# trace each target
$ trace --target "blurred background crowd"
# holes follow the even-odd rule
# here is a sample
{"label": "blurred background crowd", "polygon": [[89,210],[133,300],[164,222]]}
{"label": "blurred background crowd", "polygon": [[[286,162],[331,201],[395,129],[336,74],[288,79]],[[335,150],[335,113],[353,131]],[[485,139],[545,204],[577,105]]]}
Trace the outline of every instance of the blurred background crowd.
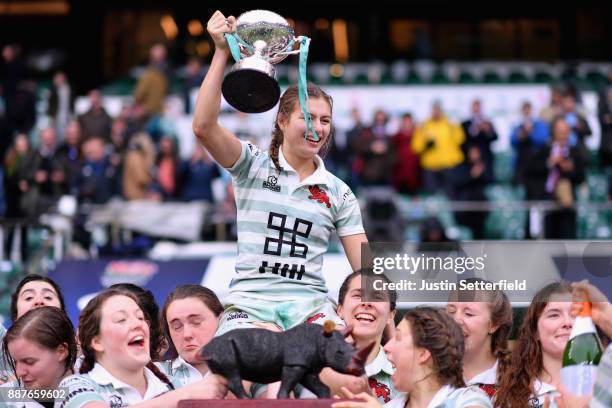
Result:
{"label": "blurred background crowd", "polygon": [[[335,137],[325,157],[326,166],[351,186],[361,203],[366,230],[373,241],[495,239],[604,239],[612,237],[612,51],[610,47],[609,5],[590,2],[555,9],[538,5],[487,7],[476,11],[441,1],[431,5],[415,4],[410,13],[379,9],[366,16],[364,12],[316,8],[301,15],[285,6],[269,7],[289,18],[297,33],[312,36],[309,78],[330,91],[335,98],[334,115]],[[236,212],[229,175],[195,144],[191,128],[193,102],[212,54],[204,23],[216,7],[198,10],[168,2],[87,2],[54,0],[34,2],[0,2],[0,159],[0,208],[3,269],[44,270],[65,257],[83,259],[111,256],[145,255],[160,239],[178,242],[236,240]],[[267,150],[274,113],[247,116],[223,105],[221,121],[241,137]],[[181,223],[155,230],[170,212],[194,216],[190,235],[181,235]],[[297,60],[289,59],[277,67],[281,87],[297,80]],[[149,214],[135,225],[111,215],[120,212]],[[234,4],[227,14],[253,9],[251,5]]]}

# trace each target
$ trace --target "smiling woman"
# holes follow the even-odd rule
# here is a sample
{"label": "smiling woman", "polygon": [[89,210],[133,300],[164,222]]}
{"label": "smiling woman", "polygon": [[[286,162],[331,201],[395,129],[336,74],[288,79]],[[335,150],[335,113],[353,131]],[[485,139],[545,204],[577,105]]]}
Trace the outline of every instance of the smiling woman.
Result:
{"label": "smiling woman", "polygon": [[173,382],[151,362],[150,351],[150,331],[148,322],[138,303],[138,298],[125,290],[108,289],[91,300],[82,312],[79,322],[79,339],[84,359],[80,368],[81,375],[70,376],[62,381],[59,387],[66,387],[68,396],[63,408],[92,408],[122,406],[136,404],[143,407],[175,407],[179,400],[201,398],[220,398],[224,396],[227,389],[223,379],[212,375],[206,379],[175,391]]}
{"label": "smiling woman", "polygon": [[[394,337],[384,346],[384,350],[395,367],[395,372],[392,377],[394,387],[405,394],[394,399],[384,406],[388,408],[422,407],[455,408],[491,408],[491,403],[486,394],[476,387],[465,387],[462,372],[462,360],[464,349],[463,335],[458,325],[443,311],[428,307],[418,307],[407,312],[397,326]],[[332,404],[333,408],[349,408],[380,407],[379,401],[365,392],[355,396],[349,392],[345,392],[346,397],[358,399],[362,401],[345,401]]]}
{"label": "smiling woman", "polygon": [[[339,290],[338,307],[338,314],[343,320],[347,326],[353,327],[352,336],[354,343],[359,350],[373,342],[375,345],[367,359],[365,368],[367,380],[367,386],[382,404],[389,402],[400,394],[393,385],[391,377],[395,371],[382,348],[383,334],[387,327],[393,327],[396,310],[397,292],[389,290],[383,292],[387,297],[376,302],[368,302],[363,299],[362,286],[362,276],[367,275],[371,280],[375,277],[385,282],[390,282],[384,274],[375,275],[370,271],[364,269],[355,272],[346,277]],[[356,382],[348,376],[331,372],[327,370],[322,373],[322,379],[336,394],[340,394],[341,386],[347,386],[350,390]],[[355,392],[359,390],[352,388]]]}
{"label": "smiling woman", "polygon": [[[193,121],[193,133],[214,159],[231,173],[236,199],[238,235],[238,257],[236,263],[236,276],[232,282],[226,310],[221,317],[217,336],[236,328],[254,328],[261,322],[270,323],[285,330],[306,322],[322,324],[329,319],[342,323],[327,295],[328,289],[322,273],[323,256],[327,252],[332,233],[339,236],[352,269],[360,269],[361,244],[367,242],[358,202],[347,185],[327,170],[321,157],[333,139],[332,113],[333,107],[332,97],[314,83],[307,84],[303,101],[296,85],[290,86],[281,96],[268,151],[262,151],[251,143],[241,140],[219,122],[222,81],[230,53],[225,35],[236,30],[236,19],[216,11],[208,21],[207,29],[215,44],[215,52],[209,69],[199,91]],[[306,118],[301,105],[308,106]]]}
{"label": "smiling woman", "polygon": [[554,384],[559,384],[564,349],[569,337],[573,324],[574,319],[571,315],[571,286],[565,282],[555,282],[546,286],[536,293],[527,311],[517,337],[517,343],[513,351],[511,362],[506,369],[500,375],[500,387],[494,400],[495,407],[522,406],[543,407],[546,395],[554,395],[557,391]]}
{"label": "smiling woman", "polygon": [[[463,373],[466,384],[471,385],[477,385],[491,397],[495,394],[498,384],[498,374],[509,362],[508,338],[512,325],[512,308],[508,298],[504,292],[499,290],[477,290],[465,291],[452,291],[446,310],[460,326],[463,332],[465,340],[465,352],[463,360]],[[478,278],[471,278],[466,280],[467,283],[487,283],[489,282]]]}
{"label": "smiling woman", "polygon": [[52,279],[32,273],[21,280],[11,298],[11,319],[14,321],[31,309],[44,306],[53,306],[65,310],[63,295],[58,285]]}

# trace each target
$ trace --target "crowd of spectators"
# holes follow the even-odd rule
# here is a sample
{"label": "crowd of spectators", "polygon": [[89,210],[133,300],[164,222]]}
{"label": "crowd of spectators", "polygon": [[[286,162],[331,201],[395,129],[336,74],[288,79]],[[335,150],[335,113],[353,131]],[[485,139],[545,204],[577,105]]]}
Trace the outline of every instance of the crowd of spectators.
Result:
{"label": "crowd of spectators", "polygon": [[[10,219],[34,217],[53,208],[62,195],[73,195],[81,206],[104,204],[115,197],[127,200],[186,201],[202,200],[222,208],[228,205],[214,200],[231,200],[231,188],[222,189],[221,197],[214,193],[213,180],[220,179],[228,186],[228,176],[218,167],[201,147],[194,147],[190,158],[180,159],[177,135],[165,131],[160,114],[169,91],[172,72],[168,63],[165,46],[159,44],[151,47],[149,63],[133,90],[133,104],[123,106],[119,115],[111,116],[104,108],[102,94],[98,88],[87,92],[89,109],[77,115],[74,110],[75,94],[65,73],[55,72],[47,103],[46,122],[41,122],[36,111],[35,85],[29,80],[17,45],[3,47],[1,68],[0,141],[3,189],[1,210],[4,217]],[[386,186],[398,193],[414,197],[424,194],[438,194],[455,201],[487,201],[486,188],[495,182],[495,157],[490,146],[499,136],[480,99],[473,99],[470,116],[456,124],[445,114],[442,102],[434,102],[429,118],[416,118],[409,111],[397,118],[399,125],[396,133],[389,132],[389,113],[377,109],[371,121],[364,120],[356,107],[352,112],[353,126],[346,134],[346,143],[333,143],[325,160],[356,192],[361,187]],[[545,238],[576,238],[575,190],[585,179],[585,172],[592,159],[585,142],[592,134],[582,109],[579,92],[574,88],[554,87],[549,106],[537,113],[527,100],[520,107],[521,120],[514,125],[510,138],[513,156],[513,184],[524,186],[525,200],[554,200],[560,207],[545,218]],[[612,80],[600,93],[598,110],[601,132],[598,163],[603,167],[612,166]],[[486,238],[484,227],[487,210],[455,213],[456,222],[470,229],[475,239]],[[202,63],[193,59],[186,67],[188,89],[198,85],[202,77]],[[191,108],[187,87],[184,95],[186,114]]]}

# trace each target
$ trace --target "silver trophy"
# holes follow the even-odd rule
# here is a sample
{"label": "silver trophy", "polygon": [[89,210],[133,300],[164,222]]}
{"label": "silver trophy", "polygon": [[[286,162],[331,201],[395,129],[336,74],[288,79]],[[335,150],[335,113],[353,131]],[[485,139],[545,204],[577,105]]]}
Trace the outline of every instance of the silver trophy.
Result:
{"label": "silver trophy", "polygon": [[222,92],[224,97],[229,104],[238,110],[247,113],[258,113],[267,111],[273,108],[279,100],[280,94],[280,88],[275,78],[275,69],[273,64],[277,64],[291,54],[298,53],[300,50],[292,51],[295,40],[293,29],[283,17],[273,12],[264,10],[253,10],[241,14],[236,20],[236,31],[234,35],[226,36],[234,57],[237,61],[224,79],[222,86]]}

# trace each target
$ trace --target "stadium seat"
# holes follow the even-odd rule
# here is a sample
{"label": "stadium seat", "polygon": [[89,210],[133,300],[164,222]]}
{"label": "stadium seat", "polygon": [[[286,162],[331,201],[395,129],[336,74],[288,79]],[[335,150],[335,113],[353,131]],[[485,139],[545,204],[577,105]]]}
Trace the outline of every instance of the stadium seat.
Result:
{"label": "stadium seat", "polygon": [[501,77],[497,72],[491,71],[489,71],[484,73],[483,80],[484,83],[494,84],[498,84],[503,82]]}

